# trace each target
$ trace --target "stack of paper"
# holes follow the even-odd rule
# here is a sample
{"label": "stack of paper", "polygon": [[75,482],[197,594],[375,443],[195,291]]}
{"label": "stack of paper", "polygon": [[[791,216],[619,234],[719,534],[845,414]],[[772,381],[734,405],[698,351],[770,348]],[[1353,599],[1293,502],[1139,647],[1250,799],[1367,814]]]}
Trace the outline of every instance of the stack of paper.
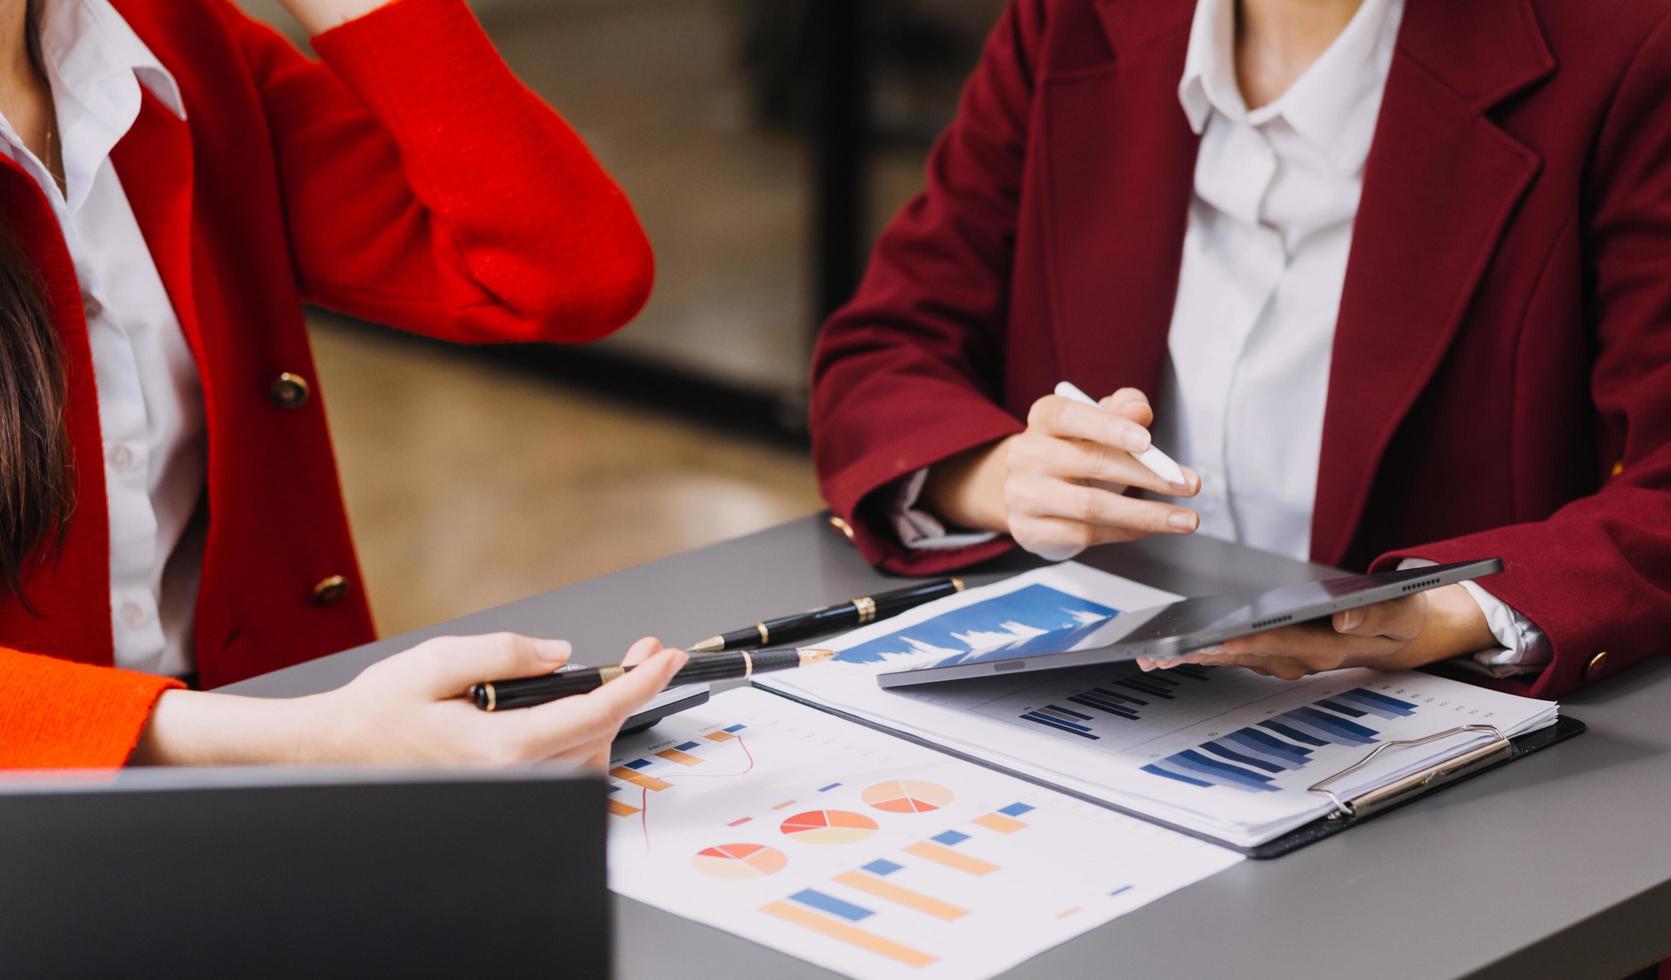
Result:
{"label": "stack of paper", "polygon": [[878,671],[941,658],[1151,606],[1175,597],[1071,562],[925,606],[823,645],[842,651],[835,662],[810,670],[772,675],[756,681],[760,686],[894,732],[916,737],[970,758],[1240,847],[1251,848],[1327,814],[1335,803],[1309,787],[1361,760],[1378,746],[1471,725],[1476,727],[1417,747],[1387,749],[1373,763],[1329,787],[1347,799],[1504,736],[1511,737],[1554,723],[1559,707],[1425,674],[1340,671],[1292,683],[1241,671],[1188,667],[1146,674],[1131,665],[1110,665],[884,690],[875,684]]}
{"label": "stack of paper", "polygon": [[1234,852],[1050,791],[764,693],[743,688],[617,744],[611,774],[610,876],[614,890],[857,977],[987,977],[1078,934],[1242,860]]}

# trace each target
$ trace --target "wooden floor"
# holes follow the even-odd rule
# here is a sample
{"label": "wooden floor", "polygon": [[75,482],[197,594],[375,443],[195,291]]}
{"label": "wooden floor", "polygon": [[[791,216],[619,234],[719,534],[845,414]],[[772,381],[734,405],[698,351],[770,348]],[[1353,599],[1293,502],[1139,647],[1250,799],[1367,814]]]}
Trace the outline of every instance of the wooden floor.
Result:
{"label": "wooden floor", "polygon": [[663,414],[568,390],[473,357],[331,322],[317,322],[312,330],[327,410],[373,610],[383,635],[391,635],[751,531],[815,511],[821,506],[805,454],[747,441]]}

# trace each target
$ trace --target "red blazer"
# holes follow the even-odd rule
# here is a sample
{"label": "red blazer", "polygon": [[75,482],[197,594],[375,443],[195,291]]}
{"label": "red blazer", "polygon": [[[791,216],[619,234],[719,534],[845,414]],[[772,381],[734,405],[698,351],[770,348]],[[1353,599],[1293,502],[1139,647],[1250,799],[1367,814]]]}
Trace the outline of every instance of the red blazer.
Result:
{"label": "red blazer", "polygon": [[[1667,0],[1615,0],[1598,7],[1555,0],[1408,0],[1367,169],[1335,339],[1312,532],[1313,558],[1351,568],[1383,567],[1408,554],[1442,561],[1501,555],[1509,567],[1489,588],[1543,629],[1555,648],[1551,667],[1510,689],[1553,696],[1671,647],[1671,34]],[[927,187],[888,227],[857,297],[827,324],[815,354],[813,412],[816,463],[826,497],[869,560],[919,575],[983,559],[1011,546],[1002,541],[952,554],[906,551],[881,520],[885,488],[912,471],[1021,430],[1027,407],[1063,377],[1100,394],[1131,385],[1153,393],[1162,378],[1197,144],[1177,100],[1193,6],[1173,0],[1014,0],[992,35],[953,124],[930,157]]]}
{"label": "red blazer", "polygon": [[[302,313],[304,301],[461,342],[586,341],[606,334],[632,317],[647,297],[653,261],[626,199],[566,124],[510,74],[461,0],[401,0],[314,39],[323,63],[313,62],[225,0],[115,0],[120,12],[178,81],[189,118],[183,123],[147,93],[141,117],[112,157],[203,377],[208,432],[207,543],[196,621],[196,662],[204,686],[218,686],[366,642],[373,636],[318,392],[278,383],[286,373],[313,387],[315,375]],[[69,365],[69,415],[79,503],[61,548],[40,553],[24,585],[35,616],[13,599],[0,600],[0,646],[58,659],[0,651],[0,765],[120,764],[166,681],[63,663],[112,663],[107,527],[96,392],[79,289],[57,222],[37,185],[9,160],[0,160],[0,205],[7,225],[41,271]]]}

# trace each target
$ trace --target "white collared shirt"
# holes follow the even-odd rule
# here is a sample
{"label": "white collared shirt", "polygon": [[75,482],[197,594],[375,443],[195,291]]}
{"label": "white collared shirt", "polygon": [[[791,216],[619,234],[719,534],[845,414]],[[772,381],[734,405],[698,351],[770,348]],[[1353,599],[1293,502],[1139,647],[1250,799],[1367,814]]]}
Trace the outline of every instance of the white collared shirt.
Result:
{"label": "white collared shirt", "polygon": [[116,666],[152,673],[182,675],[192,670],[191,627],[201,566],[202,542],[192,522],[205,486],[206,442],[202,392],[195,362],[109,154],[132,127],[140,112],[143,86],[181,119],[185,109],[175,80],[107,0],[45,0],[40,27],[40,47],[58,116],[65,181],[62,193],[47,167],[23,144],[10,124],[0,117],[0,147],[39,183],[59,220],[83,295],[98,396],[110,530],[111,609]]}
{"label": "white collared shirt", "polygon": [[[1178,96],[1190,126],[1201,137],[1169,341],[1166,376],[1156,398],[1155,443],[1198,470],[1203,490],[1192,504],[1202,517],[1199,532],[1297,558],[1308,558],[1334,336],[1365,168],[1403,14],[1404,0],[1365,0],[1332,45],[1275,101],[1250,111],[1241,96],[1235,68],[1235,0],[1198,0]],[[1534,670],[1550,658],[1547,643],[1534,626],[1471,582],[1467,586],[1503,649],[1481,653],[1473,662],[1493,674]],[[894,525],[907,545],[919,548],[962,547],[988,535],[949,535],[936,519],[915,506],[926,475],[924,470],[906,481],[894,513]]]}

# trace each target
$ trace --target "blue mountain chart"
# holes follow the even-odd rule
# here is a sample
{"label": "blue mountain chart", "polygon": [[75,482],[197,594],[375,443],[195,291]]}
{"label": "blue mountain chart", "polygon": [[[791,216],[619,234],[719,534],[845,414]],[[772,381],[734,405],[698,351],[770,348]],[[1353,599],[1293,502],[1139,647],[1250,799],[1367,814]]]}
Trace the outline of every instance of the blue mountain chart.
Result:
{"label": "blue mountain chart", "polygon": [[932,654],[949,657],[1018,644],[1045,633],[1077,628],[1090,629],[1118,615],[1120,611],[1044,585],[1035,584],[954,610],[859,645],[838,654],[838,661],[859,664]]}

